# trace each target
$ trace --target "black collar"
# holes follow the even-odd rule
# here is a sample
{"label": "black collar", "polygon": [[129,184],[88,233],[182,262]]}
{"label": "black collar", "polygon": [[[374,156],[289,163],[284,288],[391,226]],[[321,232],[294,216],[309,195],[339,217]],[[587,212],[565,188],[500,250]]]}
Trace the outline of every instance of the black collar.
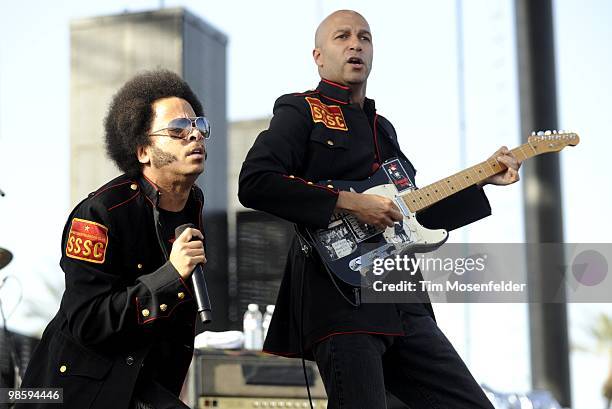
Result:
{"label": "black collar", "polygon": [[142,174],[140,174],[137,179],[139,184],[142,191],[151,203],[156,207],[159,205],[159,201],[160,193],[159,188],[150,180]]}
{"label": "black collar", "polygon": [[324,97],[338,103],[343,104],[349,104],[350,102],[351,91],[349,87],[330,81],[322,78],[316,90]]}
{"label": "black collar", "polygon": [[[345,105],[350,103],[351,91],[349,87],[324,79],[322,79],[316,89],[321,96],[334,102]],[[364,101],[364,111],[368,114],[375,114],[375,101],[366,97]]]}
{"label": "black collar", "polygon": [[[137,177],[138,184],[147,198],[153,205],[155,207],[159,207],[159,200],[161,193],[159,189],[155,183],[142,174]],[[194,185],[191,189],[189,199],[187,203],[188,204],[194,200],[201,202],[203,202],[203,196],[201,190]]]}

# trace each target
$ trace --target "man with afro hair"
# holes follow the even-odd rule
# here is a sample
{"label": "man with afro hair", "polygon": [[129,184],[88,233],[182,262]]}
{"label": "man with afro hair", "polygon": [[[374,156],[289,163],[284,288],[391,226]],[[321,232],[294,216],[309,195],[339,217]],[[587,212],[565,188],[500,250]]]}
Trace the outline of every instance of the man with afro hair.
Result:
{"label": "man with afro hair", "polygon": [[[105,141],[108,155],[124,173],[103,186],[79,203],[69,216],[63,232],[61,266],[65,274],[65,290],[58,313],[47,327],[27,369],[22,386],[31,388],[50,387],[63,389],[63,408],[112,408],[116,409],[149,408],[187,408],[178,398],[192,357],[195,328],[196,306],[189,278],[195,267],[206,262],[202,230],[203,193],[194,183],[204,169],[206,154],[205,140],[209,137],[210,127],[203,113],[202,105],[187,83],[176,74],[163,69],[139,74],[127,82],[112,99],[105,121]],[[190,222],[198,228],[188,228],[179,237],[174,237],[174,228]],[[27,409],[47,407],[44,403],[28,403]]]}

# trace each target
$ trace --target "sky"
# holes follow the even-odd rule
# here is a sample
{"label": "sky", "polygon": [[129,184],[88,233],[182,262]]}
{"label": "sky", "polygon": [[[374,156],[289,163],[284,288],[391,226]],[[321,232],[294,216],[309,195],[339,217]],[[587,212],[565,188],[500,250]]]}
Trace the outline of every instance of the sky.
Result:
{"label": "sky", "polygon": [[[228,116],[230,121],[270,116],[273,102],[280,94],[311,89],[319,82],[311,56],[314,28],[323,17],[338,8],[353,8],[366,16],[374,33],[374,67],[368,83],[368,95],[377,101],[377,110],[394,123],[403,149],[418,170],[417,181],[422,186],[486,158],[502,144],[515,147],[520,140],[513,2],[509,0],[363,1],[173,1],[165,0],[164,7],[185,7],[228,35]],[[70,210],[69,187],[69,141],[70,21],[79,18],[160,8],[160,1],[107,0],[103,2],[23,0],[0,0],[0,187],[7,195],[0,198],[0,246],[11,250],[16,258],[0,275],[12,275],[0,292],[10,327],[31,334],[41,330],[57,308],[57,298],[50,294],[62,291],[62,273],[58,266],[62,228]],[[577,130],[582,138],[580,146],[560,152],[565,236],[566,242],[610,242],[611,219],[606,217],[612,197],[607,166],[610,147],[612,84],[608,74],[612,71],[612,2],[605,0],[554,0],[559,128]],[[438,321],[479,380],[505,391],[530,388],[527,315],[524,305],[437,305]],[[453,235],[451,240],[479,242],[521,242],[524,238],[521,184],[502,188],[487,188],[494,215]],[[571,355],[575,409],[600,407],[599,389],[608,368],[605,356],[575,350]],[[578,345],[593,344],[587,334],[589,325],[602,310],[612,315],[610,305],[569,305],[572,342]],[[494,353],[496,365],[490,365]]]}

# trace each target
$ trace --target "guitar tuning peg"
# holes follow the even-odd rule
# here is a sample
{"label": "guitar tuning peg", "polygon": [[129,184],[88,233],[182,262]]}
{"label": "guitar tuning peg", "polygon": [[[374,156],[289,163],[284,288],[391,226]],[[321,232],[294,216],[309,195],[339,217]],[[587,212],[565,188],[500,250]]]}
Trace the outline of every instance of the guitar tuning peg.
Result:
{"label": "guitar tuning peg", "polygon": [[532,131],[531,134],[531,136],[536,136],[536,132],[534,131]]}
{"label": "guitar tuning peg", "polygon": [[550,136],[552,134],[550,130],[547,130],[543,133],[547,136]]}
{"label": "guitar tuning peg", "polygon": [[544,134],[544,132],[542,131],[538,131],[537,134],[537,136],[543,136]]}
{"label": "guitar tuning peg", "polygon": [[553,130],[552,132],[553,134],[557,134],[557,130]]}

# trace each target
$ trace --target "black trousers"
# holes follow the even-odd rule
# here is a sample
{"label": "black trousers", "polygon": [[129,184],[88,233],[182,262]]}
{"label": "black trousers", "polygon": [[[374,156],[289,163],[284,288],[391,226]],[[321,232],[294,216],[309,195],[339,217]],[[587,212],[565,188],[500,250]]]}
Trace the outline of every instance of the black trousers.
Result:
{"label": "black trousers", "polygon": [[408,313],[402,313],[403,326],[406,335],[401,337],[387,337],[368,334],[344,334],[332,336],[315,345],[313,351],[328,397],[328,409],[387,409],[385,390],[389,391],[412,409],[493,409],[492,405],[451,344],[429,315],[412,315]]}

